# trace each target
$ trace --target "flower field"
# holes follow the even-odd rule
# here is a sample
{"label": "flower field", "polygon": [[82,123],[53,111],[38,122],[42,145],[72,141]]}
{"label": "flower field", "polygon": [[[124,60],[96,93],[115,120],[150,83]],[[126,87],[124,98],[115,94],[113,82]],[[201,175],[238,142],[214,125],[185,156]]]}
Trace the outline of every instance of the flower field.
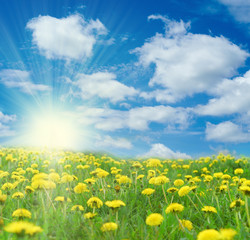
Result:
{"label": "flower field", "polygon": [[0,152],[0,239],[125,239],[182,239],[215,240],[248,239],[250,226],[249,209],[250,183],[249,176],[250,172],[249,161],[245,156],[237,160],[234,156],[219,154],[218,156],[204,157],[192,160],[148,159],[130,159],[124,160],[99,154],[90,154],[67,152],[32,151],[24,149],[18,149],[2,148]]}

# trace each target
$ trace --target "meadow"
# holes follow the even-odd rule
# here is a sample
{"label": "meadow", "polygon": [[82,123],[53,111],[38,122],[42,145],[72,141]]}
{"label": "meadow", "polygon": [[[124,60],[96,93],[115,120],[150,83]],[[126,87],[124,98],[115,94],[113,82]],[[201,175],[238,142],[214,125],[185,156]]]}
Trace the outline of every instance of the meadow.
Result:
{"label": "meadow", "polygon": [[121,240],[130,239],[144,240],[159,239],[188,240],[186,239],[212,240],[249,239],[250,220],[249,215],[250,175],[249,159],[245,157],[239,158],[229,155],[219,155],[190,160],[178,159],[121,159],[104,154],[78,153],[63,151],[37,151],[24,149],[2,148],[0,152],[0,239],[75,239],[117,239]]}

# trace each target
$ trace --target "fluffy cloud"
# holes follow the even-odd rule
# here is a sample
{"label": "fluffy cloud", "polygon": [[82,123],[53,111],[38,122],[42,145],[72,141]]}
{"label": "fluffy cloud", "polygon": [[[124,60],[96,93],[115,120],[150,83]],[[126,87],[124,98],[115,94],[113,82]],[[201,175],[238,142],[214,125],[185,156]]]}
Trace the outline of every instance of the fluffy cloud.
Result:
{"label": "fluffy cloud", "polygon": [[50,87],[46,85],[40,84],[36,84],[31,82],[30,79],[30,73],[26,71],[19,70],[13,69],[5,69],[0,71],[0,83],[1,83],[7,87],[10,88],[16,88],[20,89],[20,91],[30,94],[32,94],[37,91],[49,91],[50,89]]}
{"label": "fluffy cloud", "polygon": [[209,100],[208,104],[204,105],[200,105],[195,108],[195,112],[201,115],[207,115],[220,116],[237,113],[244,113],[249,111],[249,107],[250,97],[249,93],[250,91],[250,70],[242,77],[237,77],[232,80],[225,79],[214,88],[211,89],[211,94],[215,95],[216,97]]}
{"label": "fluffy cloud", "polygon": [[131,149],[133,147],[132,143],[128,140],[124,138],[112,138],[111,136],[107,135],[108,136],[100,137],[99,135],[97,142],[96,140],[96,145],[99,147],[108,147],[124,149]]}
{"label": "fluffy cloud", "polygon": [[245,23],[250,23],[250,18],[249,14],[250,10],[250,1],[248,0],[217,0],[227,6],[230,12],[235,18],[237,21]]}
{"label": "fluffy cloud", "polygon": [[141,97],[150,98],[155,97],[157,101],[164,102],[175,102],[188,96],[191,96],[196,93],[208,92],[211,87],[222,81],[222,79],[234,76],[237,72],[237,68],[245,61],[249,54],[222,36],[218,37],[214,37],[202,34],[193,34],[188,32],[190,24],[182,21],[178,22],[169,20],[161,16],[153,16],[149,19],[162,19],[165,23],[165,34],[158,33],[153,37],[147,40],[142,47],[137,48],[133,51],[139,55],[139,61],[142,65],[147,66],[151,64],[155,64],[155,72],[149,83],[149,87],[160,86],[164,89],[153,91],[150,93],[142,93]]}
{"label": "fluffy cloud", "polygon": [[3,114],[0,110],[0,122],[5,123],[12,122],[10,121],[15,121],[16,119],[16,115],[9,115]]}
{"label": "fluffy cloud", "polygon": [[96,42],[99,35],[105,35],[107,31],[104,25],[98,20],[92,20],[88,21],[84,20],[82,16],[77,14],[60,19],[49,16],[41,16],[34,18],[27,23],[27,28],[33,31],[33,42],[39,49],[41,53],[49,59],[64,59],[68,60],[75,59],[79,60],[80,59],[90,57],[92,53],[93,47]]}
{"label": "fluffy cloud", "polygon": [[150,148],[149,152],[148,152],[141,156],[139,157],[146,157],[144,158],[153,157],[165,158],[174,159],[178,159],[180,158],[185,159],[189,159],[192,157],[184,153],[178,152],[175,152],[169,148],[164,145],[160,143],[156,143],[151,145],[151,150]]}
{"label": "fluffy cloud", "polygon": [[0,110],[0,137],[4,137],[11,136],[15,135],[15,132],[9,128],[11,127],[7,125],[6,124],[16,120],[16,116],[14,115],[9,115],[3,114]]}
{"label": "fluffy cloud", "polygon": [[245,142],[249,142],[250,140],[250,133],[248,132],[244,132],[241,127],[234,123],[230,121],[226,121],[216,125],[216,124],[207,123],[206,130],[206,139],[218,142],[231,142],[236,143]]}
{"label": "fluffy cloud", "polygon": [[147,130],[151,122],[160,123],[172,128],[176,128],[183,129],[187,127],[189,123],[191,116],[189,111],[181,107],[175,108],[168,106],[159,105],[159,106],[150,107],[148,106],[133,108],[127,111],[115,110],[107,108],[96,108],[78,107],[78,118],[80,123],[87,125],[94,125],[98,129],[109,131],[113,131],[119,129],[127,128],[135,130]]}
{"label": "fluffy cloud", "polygon": [[122,101],[126,99],[134,96],[138,94],[138,91],[132,87],[129,87],[121,83],[116,80],[116,75],[112,73],[106,72],[98,72],[90,75],[84,74],[78,74],[77,76],[77,80],[74,84],[78,86],[81,90],[81,97],[84,99],[88,99],[97,96],[104,99],[108,99],[112,102],[115,103],[119,101]]}

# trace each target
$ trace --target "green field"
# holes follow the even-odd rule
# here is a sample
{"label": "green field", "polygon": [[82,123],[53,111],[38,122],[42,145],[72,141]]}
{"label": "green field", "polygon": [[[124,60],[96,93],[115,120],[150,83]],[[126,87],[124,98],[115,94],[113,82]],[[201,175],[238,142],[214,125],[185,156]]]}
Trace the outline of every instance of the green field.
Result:
{"label": "green field", "polygon": [[32,151],[24,149],[18,149],[2,148],[0,152],[0,239],[103,239],[183,239],[215,240],[220,239],[249,239],[250,221],[249,216],[250,174],[249,159],[244,157],[238,159],[232,156],[220,154],[218,156],[204,157],[192,160],[150,159],[128,159],[124,160],[99,154],[90,154],[67,152]]}

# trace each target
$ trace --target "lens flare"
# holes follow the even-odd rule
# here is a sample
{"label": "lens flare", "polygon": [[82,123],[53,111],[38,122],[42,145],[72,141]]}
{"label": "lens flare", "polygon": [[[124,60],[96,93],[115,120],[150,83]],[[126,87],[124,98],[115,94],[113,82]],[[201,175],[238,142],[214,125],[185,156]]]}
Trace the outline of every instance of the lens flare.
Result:
{"label": "lens flare", "polygon": [[30,128],[28,136],[32,141],[31,145],[38,147],[54,148],[65,149],[74,149],[77,145],[78,136],[79,132],[77,130],[76,126],[70,118],[62,114],[58,113],[48,113],[44,114],[41,114],[33,117],[32,119]]}

